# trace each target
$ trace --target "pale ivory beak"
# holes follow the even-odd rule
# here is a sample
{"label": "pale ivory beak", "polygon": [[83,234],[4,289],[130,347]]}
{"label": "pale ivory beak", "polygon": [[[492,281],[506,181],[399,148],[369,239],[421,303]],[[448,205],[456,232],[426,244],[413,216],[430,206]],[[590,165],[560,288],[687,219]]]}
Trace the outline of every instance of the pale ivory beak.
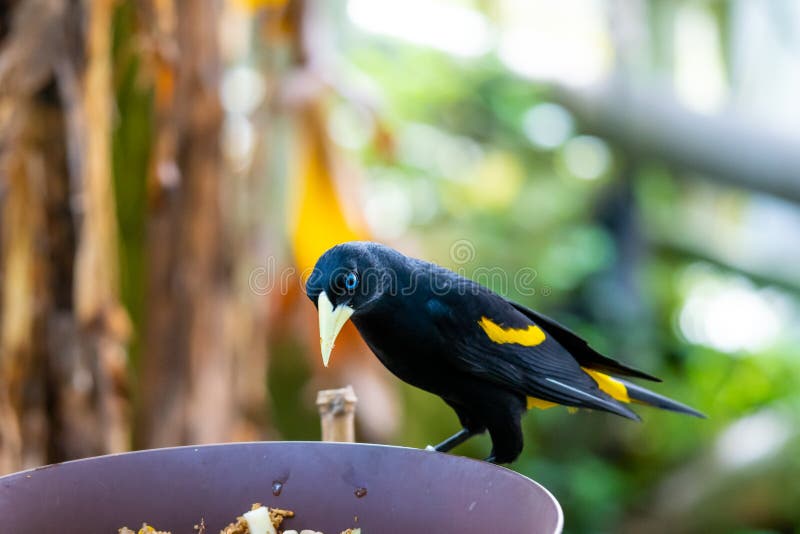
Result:
{"label": "pale ivory beak", "polygon": [[319,295],[317,304],[319,316],[320,341],[323,364],[327,368],[329,361],[331,352],[333,348],[335,339],[344,325],[353,313],[354,309],[349,306],[341,304],[334,309],[331,302],[323,290]]}

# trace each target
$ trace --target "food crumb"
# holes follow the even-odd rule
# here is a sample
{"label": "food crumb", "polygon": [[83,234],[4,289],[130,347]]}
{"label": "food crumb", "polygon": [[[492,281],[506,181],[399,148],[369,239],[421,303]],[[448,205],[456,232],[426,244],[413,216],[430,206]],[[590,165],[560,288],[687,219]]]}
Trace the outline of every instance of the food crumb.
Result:
{"label": "food crumb", "polygon": [[170,534],[169,532],[156,530],[156,529],[146,523],[144,523],[140,529],[136,532],[126,527],[124,527],[118,530],[118,534]]}
{"label": "food crumb", "polygon": [[[283,524],[284,520],[295,517],[295,511],[285,509],[264,507],[268,512],[270,522],[275,532],[279,532],[282,534],[323,534],[322,532],[311,529],[304,529],[299,531],[293,529],[285,530],[279,530]],[[244,516],[238,516],[236,520],[228,525],[220,531],[220,534],[251,534],[247,520]],[[118,534],[171,534],[171,532],[158,530],[144,522],[141,528],[137,531],[124,527],[118,529]],[[201,518],[199,524],[194,525],[195,534],[207,534],[204,518]],[[361,528],[350,528],[341,532],[341,534],[361,534]],[[250,512],[260,509],[264,506],[260,503],[254,503],[251,507]],[[355,523],[359,520],[355,515]]]}

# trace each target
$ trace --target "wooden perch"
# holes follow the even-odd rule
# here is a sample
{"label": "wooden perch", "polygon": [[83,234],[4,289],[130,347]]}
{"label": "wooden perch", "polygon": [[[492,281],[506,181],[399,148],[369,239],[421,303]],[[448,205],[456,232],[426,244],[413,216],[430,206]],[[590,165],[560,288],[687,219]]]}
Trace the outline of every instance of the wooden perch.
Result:
{"label": "wooden perch", "polygon": [[321,420],[322,441],[331,442],[355,442],[355,425],[354,417],[357,399],[352,386],[348,385],[344,388],[318,391],[317,402]]}

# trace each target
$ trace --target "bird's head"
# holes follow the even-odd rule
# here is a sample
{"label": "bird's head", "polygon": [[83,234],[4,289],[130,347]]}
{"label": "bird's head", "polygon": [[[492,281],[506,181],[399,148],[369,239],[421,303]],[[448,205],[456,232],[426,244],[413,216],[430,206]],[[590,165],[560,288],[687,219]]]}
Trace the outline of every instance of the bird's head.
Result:
{"label": "bird's head", "polygon": [[327,367],[336,337],[344,325],[352,315],[363,313],[379,302],[392,286],[393,274],[387,254],[394,252],[384,246],[369,242],[349,242],[332,247],[320,257],[306,283],[306,291],[309,298],[317,307],[319,316],[320,340],[323,363]]}

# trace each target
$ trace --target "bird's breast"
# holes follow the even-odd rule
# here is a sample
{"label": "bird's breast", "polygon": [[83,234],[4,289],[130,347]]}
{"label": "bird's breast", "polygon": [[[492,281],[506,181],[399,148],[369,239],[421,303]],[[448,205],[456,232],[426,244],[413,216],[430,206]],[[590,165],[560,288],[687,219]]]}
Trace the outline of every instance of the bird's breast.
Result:
{"label": "bird's breast", "polygon": [[415,386],[436,393],[440,388],[439,383],[445,381],[447,372],[445,361],[441,354],[442,348],[439,341],[431,331],[431,326],[420,323],[414,318],[406,315],[384,313],[363,317],[353,317],[354,324],[369,347],[387,369],[399,378]]}

